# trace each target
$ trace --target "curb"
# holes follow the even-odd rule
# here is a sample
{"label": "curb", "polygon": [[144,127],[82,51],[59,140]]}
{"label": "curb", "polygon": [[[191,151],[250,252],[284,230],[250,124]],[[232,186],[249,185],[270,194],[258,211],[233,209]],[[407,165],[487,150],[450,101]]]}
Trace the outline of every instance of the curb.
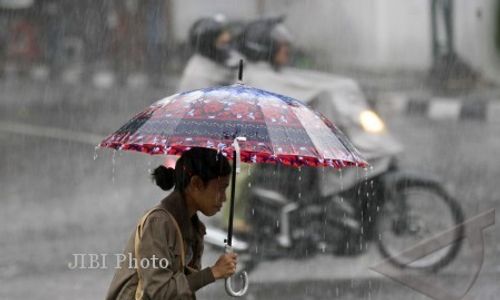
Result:
{"label": "curb", "polygon": [[500,99],[474,99],[474,101],[465,101],[465,99],[457,98],[430,97],[424,98],[413,98],[404,94],[392,93],[380,95],[375,102],[375,109],[383,115],[389,116],[394,115],[400,115],[423,116],[433,120],[442,121],[449,120],[453,121],[464,120],[471,120],[482,121],[492,123],[500,123]]}
{"label": "curb", "polygon": [[[118,76],[113,71],[105,69],[97,70],[89,74],[84,74],[83,66],[79,65],[76,65],[61,71],[60,78],[61,82],[71,85],[75,85],[79,84],[83,81],[85,76],[89,76],[88,80],[92,86],[98,89],[104,90],[112,88],[120,84],[118,81]],[[140,72],[136,72],[134,73],[130,73],[125,79],[123,85],[132,88],[144,88],[151,84],[151,80],[149,79],[147,74]],[[39,65],[31,68],[28,75],[32,80],[42,82],[50,80],[50,70],[47,66]],[[14,79],[18,76],[18,72],[15,68],[9,67],[5,75],[5,79]]]}

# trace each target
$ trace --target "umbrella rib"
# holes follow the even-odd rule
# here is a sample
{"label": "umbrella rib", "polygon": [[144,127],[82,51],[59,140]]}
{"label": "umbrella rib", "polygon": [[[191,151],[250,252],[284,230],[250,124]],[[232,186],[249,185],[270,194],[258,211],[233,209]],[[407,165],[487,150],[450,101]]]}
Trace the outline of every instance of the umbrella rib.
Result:
{"label": "umbrella rib", "polygon": [[271,149],[270,149],[272,152],[272,156],[277,158],[276,159],[278,160],[278,154],[274,146],[273,139],[272,139],[270,127],[267,121],[266,115],[264,110],[263,110],[261,105],[258,105],[258,100],[257,98],[256,104],[259,108],[260,109],[260,113],[262,114],[265,126],[265,129],[267,133],[268,140],[269,142],[268,143]]}

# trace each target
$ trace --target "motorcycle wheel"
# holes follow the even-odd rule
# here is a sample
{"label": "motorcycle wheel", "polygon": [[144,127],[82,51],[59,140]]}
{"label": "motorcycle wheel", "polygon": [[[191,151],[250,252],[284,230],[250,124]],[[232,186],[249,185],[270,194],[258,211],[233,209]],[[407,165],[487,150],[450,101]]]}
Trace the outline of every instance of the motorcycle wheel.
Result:
{"label": "motorcycle wheel", "polygon": [[431,238],[464,222],[464,217],[461,207],[458,202],[449,195],[439,183],[422,180],[413,180],[400,180],[385,201],[377,219],[378,247],[382,255],[390,262],[397,267],[434,272],[446,266],[455,258],[459,251],[463,241],[464,228],[460,225],[455,232],[457,237],[453,243],[441,249],[414,261],[401,255],[402,252],[429,238]]}

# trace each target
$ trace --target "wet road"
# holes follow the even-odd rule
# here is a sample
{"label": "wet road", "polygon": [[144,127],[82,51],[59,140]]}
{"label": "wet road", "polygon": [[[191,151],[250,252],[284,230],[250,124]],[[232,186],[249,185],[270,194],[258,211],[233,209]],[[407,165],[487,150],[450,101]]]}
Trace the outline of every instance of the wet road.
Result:
{"label": "wet road", "polygon": [[[2,208],[0,212],[0,283],[0,299],[68,299],[91,299],[102,298],[113,273],[113,269],[81,270],[68,270],[67,265],[73,253],[120,253],[140,213],[157,202],[162,196],[161,191],[153,186],[147,175],[148,170],[160,163],[162,159],[133,154],[117,154],[114,159],[111,151],[99,152],[98,158],[94,161],[94,147],[90,144],[10,131],[0,130],[0,196]],[[387,119],[389,127],[407,148],[401,158],[403,168],[428,172],[441,178],[451,193],[459,199],[467,216],[471,217],[490,208],[500,209],[500,159],[500,125],[468,121],[457,122],[431,121],[423,117],[394,116]],[[376,274],[368,268],[381,259],[373,246],[367,254],[348,259],[323,255],[302,261],[282,260],[260,265],[252,275],[251,299],[429,299],[419,293]],[[153,100],[170,93],[166,91],[90,91],[84,88],[46,88],[41,91],[1,86],[0,121],[18,124],[38,125],[99,135],[115,129],[134,113]],[[500,289],[497,284],[500,272],[500,238],[498,225],[485,230],[485,250],[484,267],[470,293],[478,299],[495,299]],[[453,290],[467,285],[474,275],[470,247],[466,245],[453,264],[437,275],[435,282]],[[200,299],[220,299],[224,293],[221,282],[200,291]],[[209,250],[204,264],[214,263],[217,254]]]}

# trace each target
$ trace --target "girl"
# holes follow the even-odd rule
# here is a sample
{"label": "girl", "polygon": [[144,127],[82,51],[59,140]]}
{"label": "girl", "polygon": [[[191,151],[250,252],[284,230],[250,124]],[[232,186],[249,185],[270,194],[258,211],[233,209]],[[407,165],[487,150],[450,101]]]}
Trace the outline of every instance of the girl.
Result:
{"label": "girl", "polygon": [[[194,148],[184,152],[177,162],[174,169],[161,166],[155,169],[152,175],[158,186],[167,191],[175,187],[174,191],[143,216],[136,229],[127,243],[124,258],[111,283],[106,299],[195,299],[195,291],[219,279],[227,278],[235,273],[237,260],[236,254],[232,253],[221,255],[214,266],[201,269],[201,259],[203,252],[203,237],[205,233],[205,227],[198,217],[196,212],[200,211],[207,216],[212,216],[220,210],[226,198],[225,193],[230,181],[231,168],[226,158],[215,150],[203,148]],[[169,265],[164,267],[167,260]]]}

